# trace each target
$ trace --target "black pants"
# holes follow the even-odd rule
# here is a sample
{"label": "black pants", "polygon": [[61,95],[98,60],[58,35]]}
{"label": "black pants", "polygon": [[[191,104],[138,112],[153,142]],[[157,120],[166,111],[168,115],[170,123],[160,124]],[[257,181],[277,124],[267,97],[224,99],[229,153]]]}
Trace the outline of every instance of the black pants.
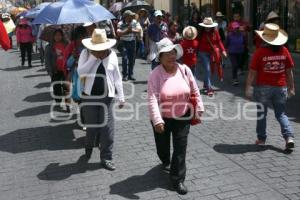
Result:
{"label": "black pants", "polygon": [[30,42],[26,43],[20,43],[21,57],[21,62],[23,66],[25,63],[25,56],[27,52],[28,63],[28,66],[31,66],[32,54],[32,43]]}
{"label": "black pants", "polygon": [[[153,127],[157,153],[162,163],[167,164],[171,163],[170,180],[171,178],[172,183],[184,182],[186,174],[186,163],[185,163],[187,143],[190,126],[190,120],[185,120],[169,118],[164,118],[165,126],[165,133],[156,133]],[[173,152],[172,159],[170,162],[170,138],[172,132],[173,144]],[[188,116],[190,114],[186,114],[184,117]]]}
{"label": "black pants", "polygon": [[[90,99],[82,98],[82,110],[85,122],[86,127],[87,127],[85,143],[85,147],[90,149],[96,146],[100,148],[100,159],[103,160],[112,160],[114,137],[114,127],[113,104],[113,98],[107,97],[99,99]],[[100,147],[99,146],[100,143]]]}
{"label": "black pants", "polygon": [[65,93],[65,86],[63,81],[65,81],[65,77],[63,72],[59,71],[55,73],[54,73],[51,78],[51,83],[56,82],[53,86],[53,93],[56,97],[55,100],[58,104],[59,103],[61,102],[63,97]]}
{"label": "black pants", "polygon": [[237,79],[238,77],[238,70],[240,67],[242,71],[243,68],[241,68],[243,64],[243,57],[244,57],[243,53],[239,53],[241,54],[229,54],[229,56],[232,66],[232,77],[233,79]]}

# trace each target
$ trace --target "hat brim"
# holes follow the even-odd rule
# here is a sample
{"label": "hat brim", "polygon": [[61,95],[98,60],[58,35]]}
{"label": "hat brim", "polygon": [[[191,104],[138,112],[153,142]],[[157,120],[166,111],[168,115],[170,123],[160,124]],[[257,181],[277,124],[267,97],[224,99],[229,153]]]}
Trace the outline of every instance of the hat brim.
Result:
{"label": "hat brim", "polygon": [[158,53],[156,58],[156,62],[159,62],[159,57],[161,53],[169,52],[173,50],[174,48],[176,51],[176,58],[177,60],[181,58],[183,55],[183,50],[181,46],[182,45],[176,44],[174,45],[172,45],[164,47],[161,49],[160,50]]}
{"label": "hat brim", "polygon": [[263,34],[264,31],[259,31],[257,30],[255,31],[258,36],[264,41],[269,44],[278,46],[280,45],[284,45],[288,40],[288,35],[284,30],[280,29],[277,37],[275,38],[271,37],[267,37],[269,36]]}
{"label": "hat brim", "polygon": [[82,40],[82,44],[88,49],[94,51],[101,51],[111,48],[116,44],[116,40],[114,39],[107,39],[107,41],[105,43],[97,44],[92,43],[92,39],[91,38],[87,38]]}
{"label": "hat brim", "polygon": [[203,23],[199,23],[200,26],[208,28],[213,28],[218,26],[218,24],[214,22],[213,24],[209,25]]}

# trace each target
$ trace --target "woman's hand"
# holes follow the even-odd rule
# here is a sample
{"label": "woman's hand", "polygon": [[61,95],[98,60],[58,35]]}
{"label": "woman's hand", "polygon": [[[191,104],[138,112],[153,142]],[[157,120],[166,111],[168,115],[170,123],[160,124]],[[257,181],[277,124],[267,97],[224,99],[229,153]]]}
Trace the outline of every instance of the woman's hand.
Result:
{"label": "woman's hand", "polygon": [[161,123],[154,126],[154,128],[156,133],[163,133],[164,131],[164,123]]}
{"label": "woman's hand", "polygon": [[226,51],[223,51],[222,53],[225,58],[229,57],[228,56]]}
{"label": "woman's hand", "polygon": [[118,109],[122,109],[124,107],[125,103],[126,102],[120,102],[118,107],[120,108]]}

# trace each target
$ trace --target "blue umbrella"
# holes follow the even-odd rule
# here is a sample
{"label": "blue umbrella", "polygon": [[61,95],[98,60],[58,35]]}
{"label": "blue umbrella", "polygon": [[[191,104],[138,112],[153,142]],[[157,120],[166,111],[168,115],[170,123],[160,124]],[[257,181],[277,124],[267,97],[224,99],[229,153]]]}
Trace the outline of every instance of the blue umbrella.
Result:
{"label": "blue umbrella", "polygon": [[29,10],[25,13],[24,17],[29,18],[36,18],[36,17],[44,8],[50,4],[50,2],[45,2],[43,3],[42,3],[37,6],[36,7]]}
{"label": "blue umbrella", "polygon": [[106,8],[89,0],[64,0],[52,3],[44,8],[37,16],[33,22],[33,24],[72,24],[76,23],[97,22],[115,18],[113,14],[109,12]]}

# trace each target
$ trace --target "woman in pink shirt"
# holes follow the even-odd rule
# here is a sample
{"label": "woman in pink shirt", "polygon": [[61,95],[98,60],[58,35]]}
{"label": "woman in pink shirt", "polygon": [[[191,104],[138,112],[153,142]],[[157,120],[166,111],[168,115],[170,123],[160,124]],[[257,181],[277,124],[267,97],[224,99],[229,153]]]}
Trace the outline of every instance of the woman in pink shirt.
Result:
{"label": "woman in pink shirt", "polygon": [[[148,85],[148,107],[151,120],[153,127],[157,152],[162,164],[164,170],[170,170],[170,176],[174,189],[180,194],[187,194],[187,189],[183,183],[185,179],[186,171],[185,159],[186,155],[187,141],[190,125],[192,113],[191,111],[190,96],[192,92],[196,97],[197,102],[196,113],[197,118],[200,118],[201,114],[204,110],[198,87],[191,71],[186,65],[181,65],[175,61],[182,56],[183,52],[181,45],[174,45],[167,37],[157,43],[158,53],[157,59],[161,64],[154,69],[149,76]],[[170,154],[170,136],[172,134],[174,150],[171,161]]]}
{"label": "woman in pink shirt", "polygon": [[25,62],[25,55],[27,52],[28,63],[28,67],[31,67],[32,53],[32,45],[35,39],[34,38],[32,34],[32,29],[29,24],[27,20],[23,18],[24,19],[21,19],[16,29],[16,37],[18,46],[20,46],[21,53],[21,57],[22,61],[21,60],[22,67],[24,66]]}

